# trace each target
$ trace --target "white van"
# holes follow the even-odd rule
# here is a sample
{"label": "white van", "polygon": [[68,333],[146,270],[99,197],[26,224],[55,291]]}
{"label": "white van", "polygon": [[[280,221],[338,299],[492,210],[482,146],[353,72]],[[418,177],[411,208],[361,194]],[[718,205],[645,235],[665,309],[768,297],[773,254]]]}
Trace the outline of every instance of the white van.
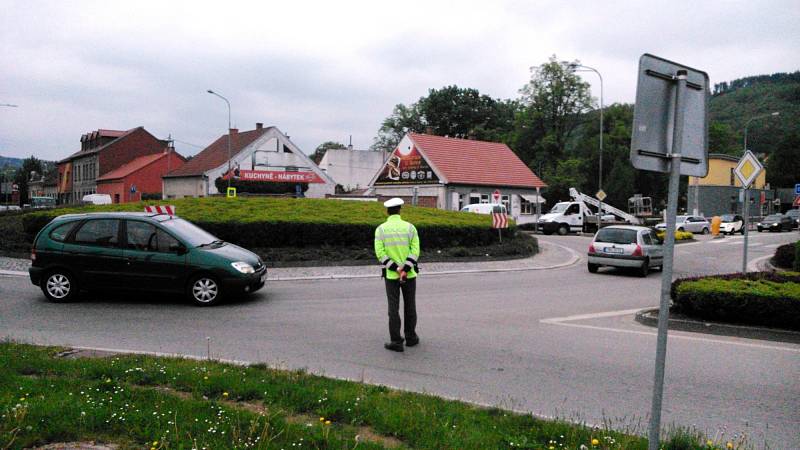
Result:
{"label": "white van", "polygon": [[501,204],[485,203],[481,203],[477,204],[471,204],[463,207],[459,212],[468,212],[480,214],[490,214],[496,212],[507,213],[505,205]]}
{"label": "white van", "polygon": [[112,204],[112,200],[110,194],[89,194],[82,197],[82,204],[97,205],[103,205]]}

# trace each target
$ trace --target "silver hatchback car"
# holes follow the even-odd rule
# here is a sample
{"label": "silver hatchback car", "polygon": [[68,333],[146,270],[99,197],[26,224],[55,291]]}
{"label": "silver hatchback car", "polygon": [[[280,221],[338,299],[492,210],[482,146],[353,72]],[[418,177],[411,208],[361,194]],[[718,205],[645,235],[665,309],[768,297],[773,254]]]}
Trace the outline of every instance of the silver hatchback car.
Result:
{"label": "silver hatchback car", "polygon": [[616,225],[603,228],[597,232],[588,250],[588,271],[595,274],[600,266],[609,266],[636,269],[639,276],[646,277],[651,268],[662,268],[663,262],[663,247],[655,232],[650,228],[638,226]]}

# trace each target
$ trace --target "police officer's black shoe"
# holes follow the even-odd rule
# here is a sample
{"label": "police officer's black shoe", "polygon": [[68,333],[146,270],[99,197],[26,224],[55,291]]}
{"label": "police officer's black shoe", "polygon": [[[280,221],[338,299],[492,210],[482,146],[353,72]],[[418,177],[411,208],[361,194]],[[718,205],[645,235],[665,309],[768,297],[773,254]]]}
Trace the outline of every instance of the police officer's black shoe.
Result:
{"label": "police officer's black shoe", "polygon": [[411,347],[416,346],[419,342],[420,340],[418,336],[415,336],[411,338],[406,338],[406,346]]}
{"label": "police officer's black shoe", "polygon": [[392,341],[394,342],[385,343],[384,346],[385,349],[397,352],[403,352],[404,350],[403,342],[402,341],[396,342]]}

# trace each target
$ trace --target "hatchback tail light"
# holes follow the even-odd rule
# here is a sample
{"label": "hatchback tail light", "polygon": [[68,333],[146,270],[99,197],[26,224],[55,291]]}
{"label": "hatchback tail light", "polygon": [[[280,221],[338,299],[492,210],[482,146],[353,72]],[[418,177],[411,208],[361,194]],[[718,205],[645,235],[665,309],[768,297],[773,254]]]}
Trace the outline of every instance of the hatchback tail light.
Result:
{"label": "hatchback tail light", "polygon": [[643,256],[643,254],[641,246],[637,244],[635,249],[633,253],[632,252],[632,256]]}
{"label": "hatchback tail light", "polygon": [[588,253],[592,254],[597,252],[596,251],[592,243],[589,247],[588,252]]}
{"label": "hatchback tail light", "polygon": [[35,261],[36,259],[36,253],[35,248],[32,248],[31,251],[31,257],[30,255],[31,261]]}

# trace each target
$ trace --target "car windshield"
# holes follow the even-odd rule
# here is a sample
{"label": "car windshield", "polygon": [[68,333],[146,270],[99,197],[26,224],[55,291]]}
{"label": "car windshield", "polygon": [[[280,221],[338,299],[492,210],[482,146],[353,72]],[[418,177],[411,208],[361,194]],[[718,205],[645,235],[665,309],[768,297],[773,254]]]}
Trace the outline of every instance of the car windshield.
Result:
{"label": "car windshield", "polygon": [[551,213],[563,213],[569,207],[569,203],[558,203],[548,212]]}
{"label": "car windshield", "polygon": [[688,218],[690,216],[684,216],[686,215],[680,216],[676,216],[676,223],[678,223],[685,222]]}
{"label": "car windshield", "polygon": [[191,246],[195,247],[210,244],[220,240],[219,239],[197,226],[183,219],[177,218],[173,218],[160,222],[160,223],[186,242]]}
{"label": "car windshield", "polygon": [[722,222],[734,222],[735,220],[735,216],[731,214],[725,214],[727,215],[722,215],[721,218]]}
{"label": "car windshield", "polygon": [[785,215],[787,216],[794,217],[800,217],[800,210],[798,209],[793,209],[795,210],[791,210],[787,211]]}
{"label": "car windshield", "polygon": [[602,242],[620,244],[637,244],[637,233],[635,230],[615,228],[603,228],[598,233],[595,239],[596,242]]}
{"label": "car windshield", "polygon": [[778,221],[781,219],[782,215],[776,214],[775,214],[767,216],[764,220],[767,221]]}

